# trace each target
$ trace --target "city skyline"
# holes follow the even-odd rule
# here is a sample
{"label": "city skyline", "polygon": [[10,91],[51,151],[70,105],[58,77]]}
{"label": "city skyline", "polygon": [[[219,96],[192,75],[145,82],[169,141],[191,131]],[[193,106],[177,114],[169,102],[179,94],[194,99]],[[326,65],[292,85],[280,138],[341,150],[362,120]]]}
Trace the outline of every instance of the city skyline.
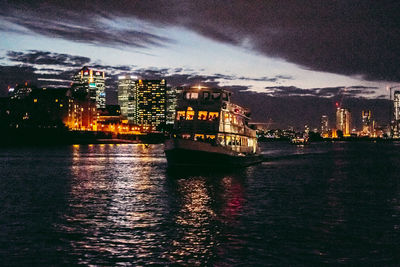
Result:
{"label": "city skyline", "polygon": [[[379,122],[388,121],[389,95],[385,87],[399,85],[399,56],[397,49],[400,40],[396,31],[395,8],[396,4],[354,1],[350,3],[321,4],[317,2],[310,2],[308,7],[287,1],[264,3],[254,2],[212,3],[192,1],[177,1],[175,5],[157,1],[152,3],[116,1],[112,6],[97,2],[77,2],[55,3],[47,1],[32,2],[28,1],[8,3],[2,0],[0,15],[2,38],[0,42],[0,95],[5,97],[7,86],[29,80],[40,86],[68,86],[74,73],[85,65],[104,71],[108,74],[106,82],[111,105],[117,102],[117,76],[123,74],[130,74],[149,79],[166,79],[169,85],[178,86],[200,83],[205,85],[225,87],[235,92],[238,100],[253,110],[254,119],[265,121],[272,117],[275,123],[295,126],[310,122],[316,126],[324,110],[333,110],[329,117],[333,117],[335,100],[345,97],[344,102],[355,114],[364,109],[371,109]],[[294,118],[299,108],[305,112],[303,118]],[[275,115],[277,109],[286,110]]]}

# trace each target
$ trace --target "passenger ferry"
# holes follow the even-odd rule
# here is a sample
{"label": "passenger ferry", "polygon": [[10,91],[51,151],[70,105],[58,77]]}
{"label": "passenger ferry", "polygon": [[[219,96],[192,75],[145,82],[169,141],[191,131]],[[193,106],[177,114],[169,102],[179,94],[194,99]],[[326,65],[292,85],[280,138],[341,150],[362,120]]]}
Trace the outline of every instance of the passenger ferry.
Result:
{"label": "passenger ferry", "polygon": [[184,89],[178,100],[173,132],[170,139],[165,142],[165,151],[169,167],[190,166],[220,167],[231,166],[246,166],[263,161],[257,144],[256,131],[250,128],[248,124],[250,114],[249,110],[230,102],[231,92],[218,88],[195,87]]}

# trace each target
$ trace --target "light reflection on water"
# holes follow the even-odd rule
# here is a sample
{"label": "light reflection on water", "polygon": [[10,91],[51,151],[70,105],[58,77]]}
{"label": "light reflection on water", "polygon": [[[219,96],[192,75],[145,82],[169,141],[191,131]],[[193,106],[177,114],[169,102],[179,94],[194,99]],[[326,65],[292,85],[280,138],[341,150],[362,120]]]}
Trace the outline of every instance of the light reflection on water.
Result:
{"label": "light reflection on water", "polygon": [[[1,188],[0,239],[1,243],[0,258],[5,265],[126,265],[168,264],[225,266],[234,265],[286,265],[301,264],[312,265],[346,263],[358,265],[372,262],[390,265],[399,261],[398,255],[390,252],[399,239],[400,191],[397,174],[400,169],[398,151],[389,145],[362,146],[342,144],[323,144],[306,146],[301,148],[277,144],[266,144],[264,150],[273,160],[241,170],[189,170],[177,172],[167,171],[162,145],[122,145],[81,145],[53,148],[25,148],[0,150]],[[382,157],[377,159],[372,154],[378,150]]]}

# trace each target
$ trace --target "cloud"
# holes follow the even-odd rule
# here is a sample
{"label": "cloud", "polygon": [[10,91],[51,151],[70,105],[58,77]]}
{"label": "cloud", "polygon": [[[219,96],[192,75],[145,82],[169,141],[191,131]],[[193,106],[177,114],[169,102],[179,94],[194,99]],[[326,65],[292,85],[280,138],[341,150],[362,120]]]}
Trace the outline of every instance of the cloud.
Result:
{"label": "cloud", "polygon": [[[400,38],[398,13],[400,2],[388,0],[377,1],[373,0],[333,1],[308,0],[306,4],[301,1],[283,0],[261,1],[185,1],[181,0],[171,1],[160,0],[150,1],[128,1],[124,0],[104,1],[1,1],[0,19],[4,21],[2,31],[15,31],[17,27],[47,36],[102,45],[144,47],[165,45],[174,41],[157,33],[157,28],[173,26],[184,27],[214,40],[246,48],[271,57],[278,57],[308,69],[350,75],[357,75],[370,80],[400,81]],[[126,23],[119,23],[122,19]]]}
{"label": "cloud", "polygon": [[77,67],[85,65],[90,62],[90,58],[86,57],[78,56],[74,56],[66,54],[53,53],[49,52],[35,50],[31,50],[26,53],[22,52],[10,51],[7,52],[7,56],[9,60],[16,62],[28,64],[39,65],[58,65],[70,67]]}

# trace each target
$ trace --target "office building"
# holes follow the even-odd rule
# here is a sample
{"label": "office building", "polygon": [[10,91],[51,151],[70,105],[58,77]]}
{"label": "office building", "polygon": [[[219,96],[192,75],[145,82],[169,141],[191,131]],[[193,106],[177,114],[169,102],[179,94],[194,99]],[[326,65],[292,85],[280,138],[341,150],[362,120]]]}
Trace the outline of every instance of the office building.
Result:
{"label": "office building", "polygon": [[400,91],[396,90],[394,93],[393,104],[394,109],[393,110],[393,117],[391,131],[392,138],[400,138]]}
{"label": "office building", "polygon": [[73,76],[73,82],[71,87],[74,95],[82,97],[87,97],[90,101],[95,103],[95,108],[106,108],[105,78],[105,73],[101,71],[93,70],[85,66]]}
{"label": "office building", "polygon": [[120,106],[121,114],[122,116],[132,123],[133,123],[133,105],[134,101],[135,83],[136,77],[133,77],[129,75],[122,75],[124,76],[119,76],[118,81],[118,105]]}
{"label": "office building", "polygon": [[321,135],[324,139],[325,138],[329,137],[329,125],[328,116],[326,115],[322,115],[321,120]]}
{"label": "office building", "polygon": [[178,95],[182,93],[183,88],[181,87],[173,87],[172,89],[170,86],[167,90],[167,105],[166,120],[166,124],[172,126],[174,123],[176,109],[177,103]]}
{"label": "office building", "polygon": [[133,105],[132,113],[133,115],[133,123],[141,127],[144,132],[160,131],[164,129],[166,122],[166,82],[163,78],[163,80],[141,80],[135,81],[135,85]]}
{"label": "office building", "polygon": [[364,136],[370,136],[373,131],[373,127],[372,118],[371,120],[372,115],[370,114],[372,114],[370,110],[363,110],[362,113],[362,128],[361,135]]}
{"label": "office building", "polygon": [[351,133],[351,114],[349,111],[349,110],[342,108],[338,107],[336,113],[336,128],[342,132],[344,137],[349,137]]}

